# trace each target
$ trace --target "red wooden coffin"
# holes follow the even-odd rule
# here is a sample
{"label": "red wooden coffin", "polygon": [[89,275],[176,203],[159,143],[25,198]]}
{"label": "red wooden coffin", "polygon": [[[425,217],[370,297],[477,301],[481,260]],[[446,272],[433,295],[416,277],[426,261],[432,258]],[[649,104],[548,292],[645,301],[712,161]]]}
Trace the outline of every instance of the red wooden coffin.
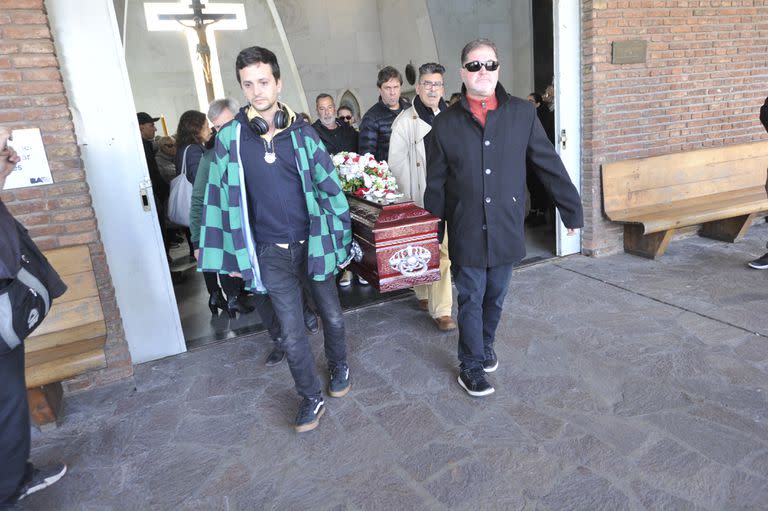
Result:
{"label": "red wooden coffin", "polygon": [[411,201],[387,202],[375,202],[347,195],[351,211],[353,240],[353,260],[349,267],[353,272],[361,276],[381,292],[387,292],[432,282],[439,280],[439,247],[437,229],[439,219],[416,205]]}

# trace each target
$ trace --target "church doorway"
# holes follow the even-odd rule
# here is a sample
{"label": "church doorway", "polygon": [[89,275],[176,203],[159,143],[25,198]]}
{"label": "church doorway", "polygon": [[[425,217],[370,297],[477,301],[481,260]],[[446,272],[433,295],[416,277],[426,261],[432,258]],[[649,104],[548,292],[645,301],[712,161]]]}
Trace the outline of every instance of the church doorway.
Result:
{"label": "church doorway", "polygon": [[[319,93],[328,93],[342,105],[349,107],[358,121],[377,100],[376,74],[383,65],[393,65],[406,77],[409,65],[416,68],[423,62],[441,62],[447,67],[446,95],[459,90],[458,55],[463,44],[476,37],[489,37],[497,43],[503,67],[502,82],[511,93],[524,99],[532,91],[546,96],[555,75],[555,90],[559,96],[557,22],[560,0],[513,2],[509,0],[428,0],[384,6],[374,0],[360,0],[351,19],[345,2],[250,0],[246,2],[171,0],[148,2],[133,0],[112,0],[123,45],[126,65],[137,110],[163,118],[158,124],[160,134],[173,135],[182,113],[188,110],[206,111],[209,98],[230,97],[244,103],[234,72],[234,59],[239,49],[256,44],[268,47],[276,53],[281,64],[283,87],[280,99],[297,111],[305,111],[315,120],[314,99]],[[174,291],[188,347],[257,332],[263,327],[257,313],[238,315],[231,319],[224,311],[212,316],[208,307],[208,294],[182,234],[171,249]],[[527,264],[575,251],[561,243],[563,229],[543,190],[533,189],[529,204]],[[356,284],[340,293],[345,306],[350,309],[388,298]],[[204,52],[200,31],[193,30],[192,4],[202,4],[205,14],[221,16],[201,29],[208,43]],[[555,108],[551,128],[558,134],[562,123]],[[403,95],[414,93],[412,85],[404,81]],[[578,42],[574,49],[578,63]],[[578,122],[578,110],[571,122]],[[559,145],[559,134],[552,142]]]}

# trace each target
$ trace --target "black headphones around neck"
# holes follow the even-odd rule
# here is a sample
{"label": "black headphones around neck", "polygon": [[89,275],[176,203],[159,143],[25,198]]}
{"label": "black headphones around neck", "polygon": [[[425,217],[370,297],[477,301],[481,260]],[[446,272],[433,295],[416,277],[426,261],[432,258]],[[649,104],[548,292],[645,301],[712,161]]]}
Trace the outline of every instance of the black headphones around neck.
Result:
{"label": "black headphones around neck", "polygon": [[[261,136],[269,132],[269,125],[261,116],[256,115],[248,123],[253,132],[259,136]],[[273,122],[276,129],[285,129],[288,125],[288,115],[283,105],[279,105],[279,109],[274,114]]]}

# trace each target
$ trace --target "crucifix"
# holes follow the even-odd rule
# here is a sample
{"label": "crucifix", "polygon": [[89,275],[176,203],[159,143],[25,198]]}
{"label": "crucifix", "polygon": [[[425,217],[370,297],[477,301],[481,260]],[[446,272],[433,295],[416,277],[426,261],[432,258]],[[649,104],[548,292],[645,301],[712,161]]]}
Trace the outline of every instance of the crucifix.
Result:
{"label": "crucifix", "polygon": [[169,30],[184,31],[187,38],[200,108],[203,112],[207,111],[208,104],[217,97],[223,97],[224,93],[219,64],[214,31],[219,30],[243,30],[247,28],[243,4],[221,3],[211,3],[204,0],[182,0],[177,3],[145,3],[144,7],[148,30],[153,31]]}

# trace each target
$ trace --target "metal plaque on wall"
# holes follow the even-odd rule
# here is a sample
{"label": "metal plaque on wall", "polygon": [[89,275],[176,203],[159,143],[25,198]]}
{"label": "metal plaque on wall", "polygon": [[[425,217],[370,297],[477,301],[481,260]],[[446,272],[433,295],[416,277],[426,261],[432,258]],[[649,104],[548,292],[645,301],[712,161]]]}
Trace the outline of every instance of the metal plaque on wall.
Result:
{"label": "metal plaque on wall", "polygon": [[614,41],[612,44],[612,64],[627,64],[646,63],[646,57],[647,41],[643,40],[629,40],[625,41]]}

